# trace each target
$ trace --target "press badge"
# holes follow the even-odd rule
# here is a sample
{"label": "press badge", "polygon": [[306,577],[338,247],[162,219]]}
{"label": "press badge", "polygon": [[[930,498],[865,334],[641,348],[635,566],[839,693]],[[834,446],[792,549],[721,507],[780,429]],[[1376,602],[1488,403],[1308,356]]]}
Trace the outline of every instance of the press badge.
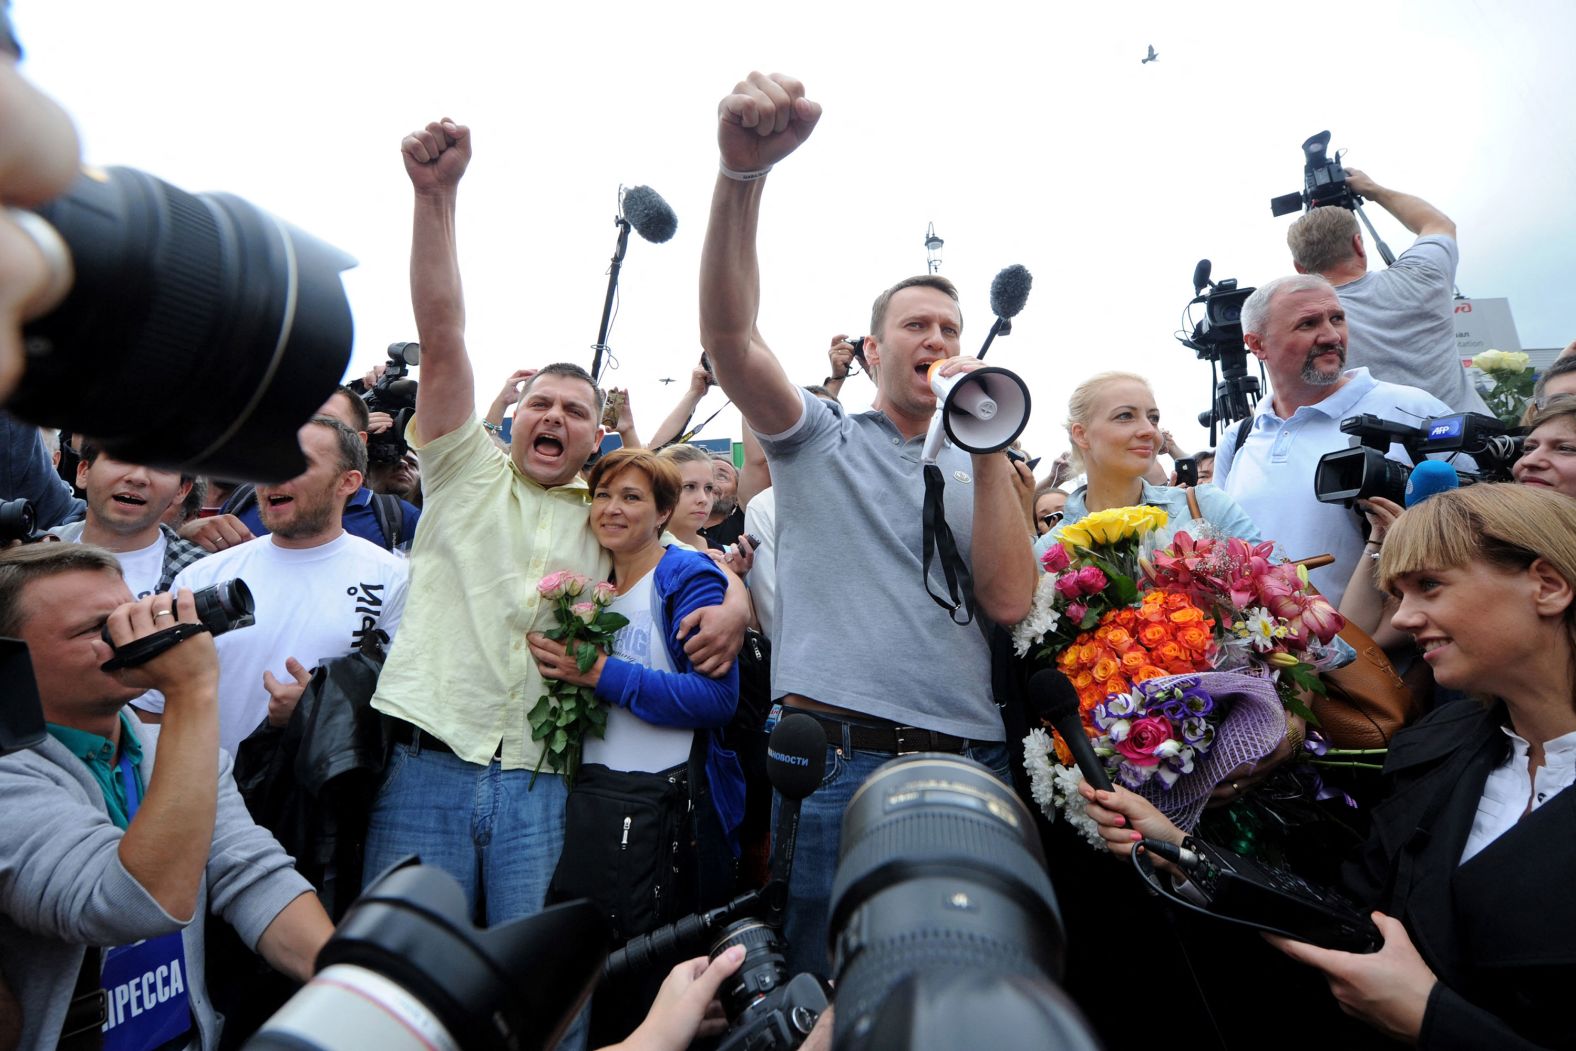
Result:
{"label": "press badge", "polygon": [[191,1030],[192,1024],[187,975],[181,933],[177,931],[163,936],[105,950],[100,983],[105,994],[106,1020],[102,1027],[104,1051],[151,1051]]}

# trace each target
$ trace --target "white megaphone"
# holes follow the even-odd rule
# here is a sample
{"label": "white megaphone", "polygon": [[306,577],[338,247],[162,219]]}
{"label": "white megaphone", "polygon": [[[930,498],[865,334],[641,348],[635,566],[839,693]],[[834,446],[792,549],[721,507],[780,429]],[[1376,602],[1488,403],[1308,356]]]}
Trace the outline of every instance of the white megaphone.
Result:
{"label": "white megaphone", "polygon": [[944,436],[955,446],[969,453],[986,454],[1006,448],[1022,433],[1029,419],[1031,400],[1027,385],[1018,375],[1006,369],[991,366],[943,377],[937,374],[948,359],[940,359],[930,366],[927,378],[938,400],[937,412],[928,431],[922,455],[922,463],[936,463]]}

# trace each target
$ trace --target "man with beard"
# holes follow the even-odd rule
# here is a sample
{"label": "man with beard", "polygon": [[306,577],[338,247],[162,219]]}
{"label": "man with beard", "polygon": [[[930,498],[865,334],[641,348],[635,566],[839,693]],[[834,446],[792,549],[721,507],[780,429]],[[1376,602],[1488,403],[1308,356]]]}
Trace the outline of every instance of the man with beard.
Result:
{"label": "man with beard", "polygon": [[[1346,327],[1344,310],[1333,286],[1317,275],[1296,275],[1275,279],[1258,288],[1242,307],[1244,343],[1268,371],[1271,390],[1252,416],[1224,431],[1217,452],[1213,481],[1240,505],[1265,537],[1277,541],[1291,559],[1330,552],[1336,562],[1312,573],[1313,582],[1336,607],[1364,547],[1359,516],[1341,505],[1322,503],[1315,498],[1314,477],[1317,463],[1324,454],[1351,446],[1353,439],[1340,430],[1341,420],[1364,413],[1409,425],[1452,411],[1445,403],[1421,389],[1374,380],[1366,368],[1346,369]],[[1388,457],[1409,464],[1411,459],[1401,445],[1391,445]]]}
{"label": "man with beard", "polygon": [[[333,417],[314,416],[298,433],[308,464],[306,472],[280,484],[257,486],[259,512],[268,534],[202,559],[177,575],[174,587],[196,590],[234,578],[244,579],[254,598],[256,624],[216,638],[219,656],[220,745],[231,752],[266,718],[275,726],[287,723],[316,663],[356,651],[371,631],[381,630],[393,637],[404,608],[408,574],[408,561],[344,530],[341,518],[346,498],[360,489],[366,467],[365,448],[358,433]],[[133,702],[145,719],[162,711],[162,696],[150,694]]]}
{"label": "man with beard", "polygon": [[113,552],[120,563],[127,584],[136,598],[169,591],[176,573],[208,554],[201,547],[180,537],[161,521],[170,508],[185,499],[193,484],[192,476],[127,463],[108,456],[93,438],[81,438],[76,482],[87,496],[86,519],[49,530],[66,541],[93,544]]}
{"label": "man with beard", "polygon": [[713,469],[715,485],[713,509],[700,533],[715,548],[724,548],[736,542],[743,531],[744,512],[738,501],[738,473],[730,456],[718,453],[713,455]]}

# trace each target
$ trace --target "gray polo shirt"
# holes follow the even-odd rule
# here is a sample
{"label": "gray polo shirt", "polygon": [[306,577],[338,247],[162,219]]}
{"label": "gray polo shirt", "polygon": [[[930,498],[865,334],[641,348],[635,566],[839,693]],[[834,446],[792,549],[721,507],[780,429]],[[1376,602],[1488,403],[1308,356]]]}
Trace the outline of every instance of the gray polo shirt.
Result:
{"label": "gray polo shirt", "polygon": [[1466,373],[1455,341],[1453,286],[1459,252],[1454,238],[1442,235],[1422,236],[1387,269],[1374,271],[1335,289],[1348,319],[1348,368],[1366,367],[1376,380],[1420,388],[1444,402],[1454,412],[1491,413]]}
{"label": "gray polo shirt", "polygon": [[[872,411],[852,416],[804,391],[805,413],[794,426],[779,435],[760,435],[770,466],[779,511],[776,540],[778,623],[773,640],[773,695],[792,693],[874,717],[977,740],[1003,741],[1005,734],[991,691],[991,659],[980,621],[961,627],[927,593],[922,572],[922,436],[905,440],[884,413]],[[946,518],[964,558],[970,559],[974,492],[971,456],[947,446],[937,462],[945,481]],[[935,591],[946,594],[940,566],[932,564]]]}

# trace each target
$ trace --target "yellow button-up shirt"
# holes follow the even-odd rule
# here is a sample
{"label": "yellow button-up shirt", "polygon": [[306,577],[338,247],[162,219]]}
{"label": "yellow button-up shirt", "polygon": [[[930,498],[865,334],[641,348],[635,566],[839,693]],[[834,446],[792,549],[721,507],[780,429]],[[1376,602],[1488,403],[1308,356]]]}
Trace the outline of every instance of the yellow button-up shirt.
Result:
{"label": "yellow button-up shirt", "polygon": [[463,760],[484,765],[499,753],[505,769],[535,768],[542,750],[532,739],[526,715],[545,692],[545,683],[527,646],[526,633],[556,627],[552,605],[540,598],[536,585],[546,574],[565,569],[602,581],[611,565],[589,526],[589,492],[581,478],[549,490],[526,477],[474,419],[423,446],[412,419],[409,440],[420,450],[424,501],[422,521],[411,550],[411,572],[405,614],[373,699],[374,707],[438,737]]}

